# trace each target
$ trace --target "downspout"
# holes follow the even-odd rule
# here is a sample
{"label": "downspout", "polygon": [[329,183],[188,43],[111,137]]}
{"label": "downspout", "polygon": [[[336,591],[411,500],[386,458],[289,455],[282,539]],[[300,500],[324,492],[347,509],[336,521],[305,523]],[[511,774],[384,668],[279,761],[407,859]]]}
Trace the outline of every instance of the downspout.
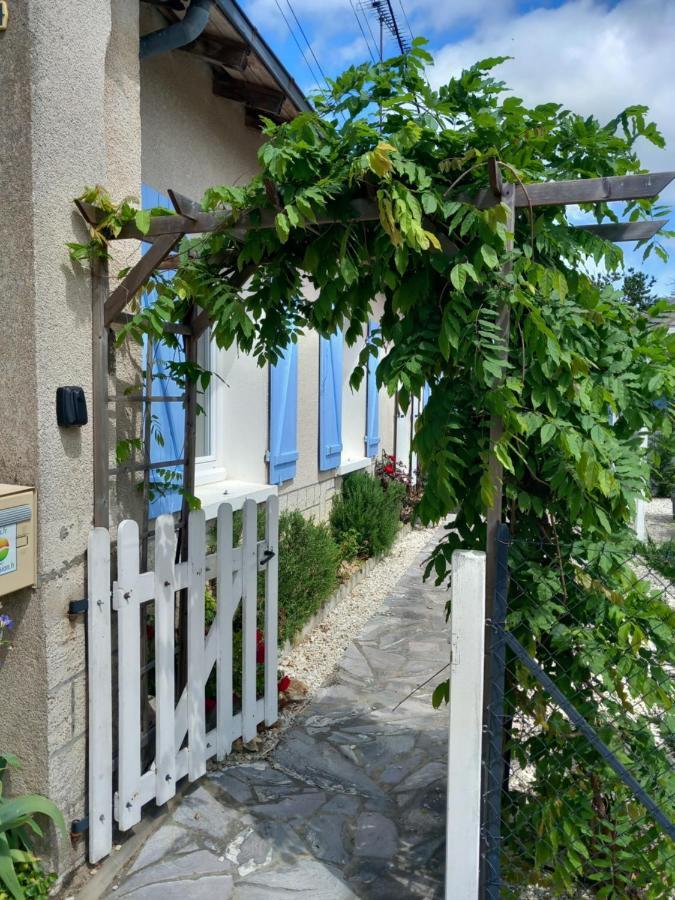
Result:
{"label": "downspout", "polygon": [[180,48],[196,40],[203,32],[208,22],[210,9],[212,0],[193,0],[184,16],[180,21],[148,34],[141,36],[139,54],[142,59]]}

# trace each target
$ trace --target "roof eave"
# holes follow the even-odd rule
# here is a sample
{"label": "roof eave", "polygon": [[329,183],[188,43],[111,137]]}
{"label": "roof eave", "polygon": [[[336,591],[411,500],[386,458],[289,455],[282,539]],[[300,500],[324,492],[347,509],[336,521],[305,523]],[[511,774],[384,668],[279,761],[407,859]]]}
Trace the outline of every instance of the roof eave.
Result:
{"label": "roof eave", "polygon": [[305,95],[284,66],[239,6],[234,0],[215,0],[216,5],[258,57],[287,97],[299,111],[311,111],[312,107]]}

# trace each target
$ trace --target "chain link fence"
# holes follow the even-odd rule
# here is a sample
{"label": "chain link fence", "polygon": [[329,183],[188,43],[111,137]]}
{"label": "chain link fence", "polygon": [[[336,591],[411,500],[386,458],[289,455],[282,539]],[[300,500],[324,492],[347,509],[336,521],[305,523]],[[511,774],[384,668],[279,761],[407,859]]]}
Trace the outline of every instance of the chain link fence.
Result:
{"label": "chain link fence", "polygon": [[481,858],[483,895],[489,898],[531,898],[565,896],[589,898],[674,898],[675,892],[675,587],[668,576],[673,567],[646,562],[649,555],[635,545],[624,550],[586,543],[511,539],[505,525],[498,536],[496,597],[488,637]]}

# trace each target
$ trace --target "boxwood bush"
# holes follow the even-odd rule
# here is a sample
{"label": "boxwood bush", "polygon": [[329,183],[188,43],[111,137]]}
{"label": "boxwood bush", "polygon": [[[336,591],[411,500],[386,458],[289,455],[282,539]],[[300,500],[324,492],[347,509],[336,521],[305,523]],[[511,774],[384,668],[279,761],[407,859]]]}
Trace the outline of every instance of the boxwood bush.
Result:
{"label": "boxwood bush", "polygon": [[378,555],[387,552],[391,548],[399,528],[401,511],[406,491],[405,485],[390,479],[385,485],[378,479],[366,472],[361,471],[351,474],[345,478],[341,494],[334,500],[330,517],[330,523],[334,538],[338,544],[342,544],[346,535],[355,531],[359,544],[360,555],[367,556]]}
{"label": "boxwood bush", "polygon": [[299,511],[281,513],[279,520],[279,642],[291,639],[323,604],[337,587],[337,570],[340,560],[339,548],[331,535],[329,527],[304,518]]}

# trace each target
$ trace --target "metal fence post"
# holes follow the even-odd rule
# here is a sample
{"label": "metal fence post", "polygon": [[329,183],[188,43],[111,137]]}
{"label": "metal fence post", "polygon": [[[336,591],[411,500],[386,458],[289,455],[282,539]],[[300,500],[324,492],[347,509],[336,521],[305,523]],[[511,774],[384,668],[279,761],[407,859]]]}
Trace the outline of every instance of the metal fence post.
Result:
{"label": "metal fence post", "polygon": [[455,551],[452,556],[452,593],[450,631],[451,656],[450,675],[448,775],[446,835],[446,873],[445,900],[477,900],[479,887],[481,805],[481,763],[485,610],[485,553],[474,551]]}
{"label": "metal fence post", "polygon": [[490,650],[491,654],[490,677],[487,716],[487,731],[485,745],[485,770],[483,808],[483,896],[488,900],[499,900],[501,883],[500,855],[501,849],[501,805],[504,776],[504,707],[505,685],[505,627],[508,593],[508,562],[509,530],[507,525],[499,524],[496,536],[496,574],[492,621],[488,624],[491,629]]}

